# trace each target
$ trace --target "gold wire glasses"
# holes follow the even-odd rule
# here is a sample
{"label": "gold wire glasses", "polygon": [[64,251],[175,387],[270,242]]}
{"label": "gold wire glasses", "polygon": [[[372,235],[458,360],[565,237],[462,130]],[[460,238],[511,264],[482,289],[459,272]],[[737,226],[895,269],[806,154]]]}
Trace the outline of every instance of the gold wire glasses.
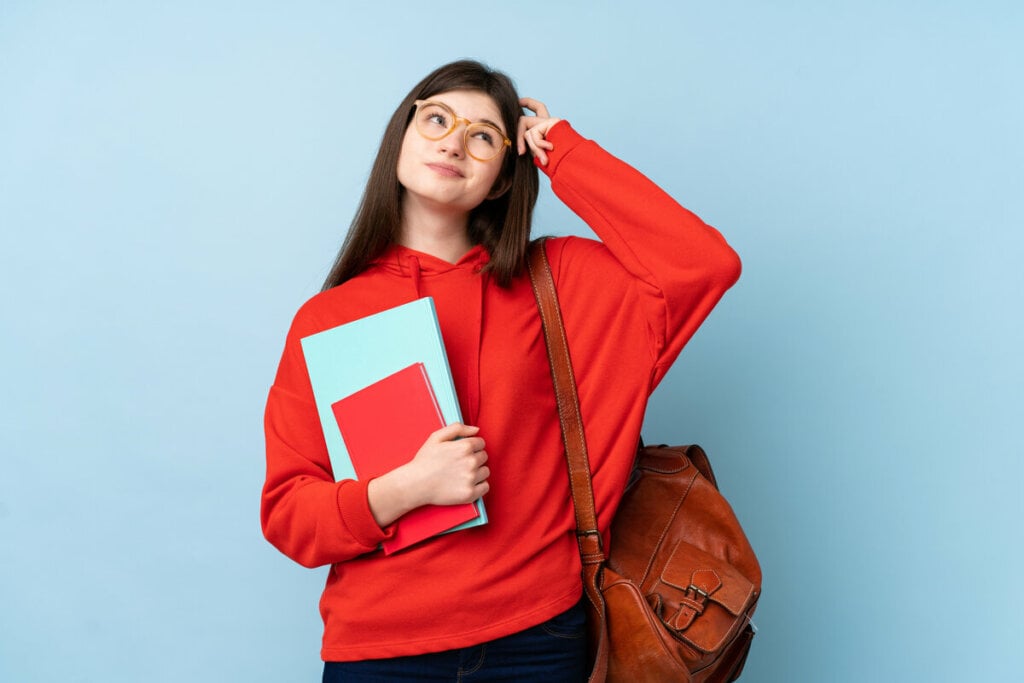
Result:
{"label": "gold wire glasses", "polygon": [[511,141],[494,124],[483,122],[473,122],[455,114],[451,108],[441,102],[428,100],[416,100],[415,125],[419,134],[430,140],[439,140],[447,136],[461,123],[465,123],[464,138],[464,146],[469,156],[479,161],[488,161],[494,159],[507,147],[511,146]]}

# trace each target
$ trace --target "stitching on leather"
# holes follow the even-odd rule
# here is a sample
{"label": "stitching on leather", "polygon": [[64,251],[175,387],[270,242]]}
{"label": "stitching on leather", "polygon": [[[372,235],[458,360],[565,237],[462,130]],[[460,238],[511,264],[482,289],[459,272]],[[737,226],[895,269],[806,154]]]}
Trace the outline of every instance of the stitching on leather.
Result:
{"label": "stitching on leather", "polygon": [[[687,498],[692,488],[695,477],[692,477],[689,482],[685,493],[679,497],[676,505],[673,509],[672,514],[667,520],[660,534],[656,548],[660,548],[662,545],[673,520],[683,503]],[[659,553],[652,553],[644,572],[642,582],[646,582],[648,578],[651,574],[655,558]],[[661,574],[664,570],[664,566],[658,571],[658,580],[663,580]],[[673,548],[672,552],[666,557],[670,559],[681,541]],[[664,560],[667,564],[668,559]]]}
{"label": "stitching on leather", "polygon": [[[563,427],[563,434],[568,434],[567,426],[572,429],[578,439],[584,457],[588,457],[585,436],[578,412],[578,395],[564,328],[561,318],[554,282],[543,241],[538,244],[541,273],[536,273],[533,267],[533,258],[529,260],[529,273],[539,305],[539,309],[545,334],[545,344],[548,354],[559,413],[559,419]],[[570,486],[570,491],[576,512],[578,532],[581,520],[586,528],[592,526],[596,532],[598,523],[596,508],[593,502],[592,486],[589,487],[591,501],[586,512],[594,511],[592,524],[582,518],[574,486]],[[555,369],[556,353],[564,360],[564,366],[569,369],[567,384],[568,396],[561,392]],[[580,470],[574,468],[572,457],[566,459],[571,478],[574,482]],[[560,333],[557,337],[548,333],[553,323]],[[548,343],[549,337],[559,348],[555,349]],[[563,436],[564,445],[568,452],[569,444]],[[585,490],[581,495],[588,495]],[[602,560],[603,552],[599,551]]]}
{"label": "stitching on leather", "polygon": [[[553,385],[555,389],[556,402],[558,410],[560,423],[563,423],[563,398],[558,389],[558,384],[555,378],[553,351],[547,341],[547,333],[549,322],[545,302],[540,298],[539,310],[542,322],[542,330],[545,335],[545,348],[551,367]],[[537,275],[531,266],[529,270],[531,282],[538,297],[543,297],[543,283],[537,281]],[[570,485],[570,493],[574,503],[574,510],[578,510],[574,487]],[[567,459],[568,467],[572,477],[572,459]],[[545,245],[541,242],[537,248],[543,250]],[[563,445],[568,449],[568,445],[563,441]]]}

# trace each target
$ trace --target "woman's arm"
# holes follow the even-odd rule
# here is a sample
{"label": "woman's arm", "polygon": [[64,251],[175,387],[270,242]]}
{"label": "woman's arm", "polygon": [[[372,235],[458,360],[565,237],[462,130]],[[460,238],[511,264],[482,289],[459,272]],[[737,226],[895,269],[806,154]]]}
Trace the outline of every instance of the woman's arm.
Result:
{"label": "woman's arm", "polygon": [[[264,535],[276,548],[300,564],[311,567],[340,562],[377,549],[381,542],[393,536],[392,523],[408,511],[427,504],[455,504],[473,502],[488,491],[485,442],[477,436],[478,428],[459,424],[448,425],[430,436],[411,462],[368,482],[347,479],[335,483],[301,348],[298,339],[316,330],[299,312],[292,327],[267,404],[265,416],[266,448],[266,476],[261,502],[261,521]],[[381,445],[386,448],[387,434],[381,434]]]}
{"label": "woman's arm", "polygon": [[391,534],[375,522],[368,505],[367,483],[350,480],[334,481],[320,424],[311,395],[303,392],[287,381],[290,363],[287,349],[278,375],[268,397],[265,415],[266,455],[266,476],[261,499],[261,524],[266,539],[287,556],[306,567],[315,567],[346,560],[374,550]]}
{"label": "woman's arm", "polygon": [[[525,145],[535,157],[535,162],[549,176],[554,193],[590,226],[633,283],[651,329],[651,344],[655,365],[652,386],[657,384],[683,347],[729,287],[738,279],[741,262],[720,234],[682,206],[641,173],[605,151],[594,142],[581,137],[567,122],[549,117],[544,105],[525,98],[522,105],[538,113],[535,117],[523,117],[520,124],[520,150]],[[578,258],[567,256],[561,270],[575,269],[576,276],[605,283],[601,254],[578,249]]]}

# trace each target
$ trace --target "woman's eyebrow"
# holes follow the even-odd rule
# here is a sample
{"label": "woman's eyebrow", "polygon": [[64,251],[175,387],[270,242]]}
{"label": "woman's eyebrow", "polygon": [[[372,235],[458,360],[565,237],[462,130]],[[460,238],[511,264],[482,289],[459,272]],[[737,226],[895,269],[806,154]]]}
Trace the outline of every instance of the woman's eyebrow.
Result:
{"label": "woman's eyebrow", "polygon": [[475,120],[469,119],[457,112],[453,106],[439,99],[435,99],[434,101],[442,103],[458,116],[461,118],[469,120],[473,123],[485,123],[494,127],[504,134],[502,126],[492,120],[485,118]]}

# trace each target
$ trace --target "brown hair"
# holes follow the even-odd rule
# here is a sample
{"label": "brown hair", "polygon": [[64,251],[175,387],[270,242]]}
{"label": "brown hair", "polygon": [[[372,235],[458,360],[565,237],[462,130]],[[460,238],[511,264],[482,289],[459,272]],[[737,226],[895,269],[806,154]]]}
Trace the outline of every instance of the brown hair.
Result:
{"label": "brown hair", "polygon": [[498,284],[504,287],[524,268],[533,211],[539,188],[538,173],[530,154],[517,155],[514,138],[522,111],[514,84],[509,77],[476,61],[461,60],[440,67],[427,76],[409,92],[393,114],[386,128],[359,207],[346,237],[323,286],[325,291],[361,273],[396,240],[400,229],[402,188],[397,179],[397,164],[404,134],[412,117],[415,101],[453,90],[473,90],[489,95],[498,106],[507,135],[513,138],[513,147],[506,151],[495,188],[507,188],[500,196],[486,199],[470,213],[468,229],[470,241],[485,246],[491,258],[488,268]]}

